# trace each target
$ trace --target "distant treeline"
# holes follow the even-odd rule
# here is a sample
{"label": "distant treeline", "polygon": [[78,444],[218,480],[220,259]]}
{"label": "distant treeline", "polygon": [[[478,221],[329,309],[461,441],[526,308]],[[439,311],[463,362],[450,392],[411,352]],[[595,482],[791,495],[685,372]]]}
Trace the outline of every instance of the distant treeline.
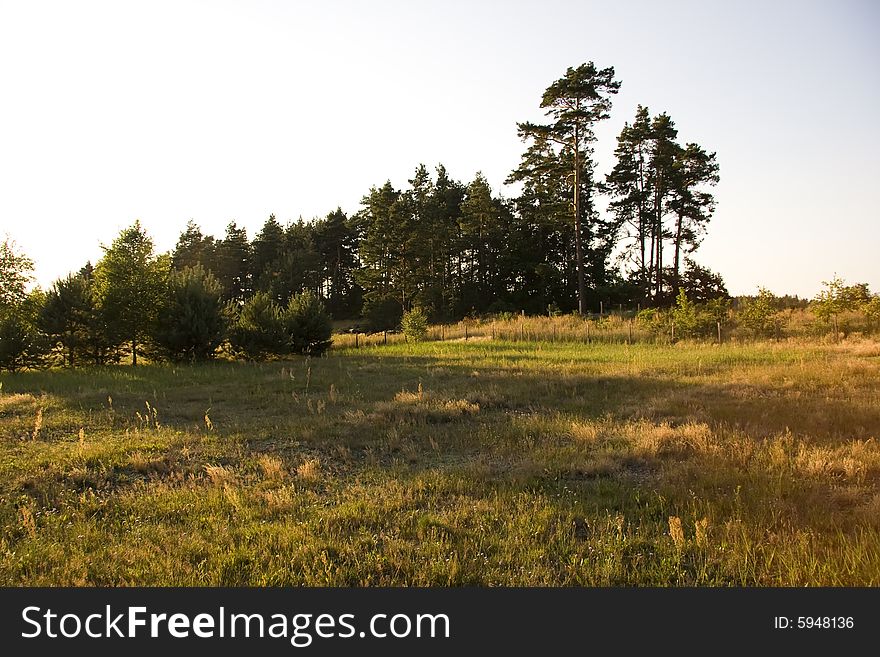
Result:
{"label": "distant treeline", "polygon": [[[157,255],[147,233],[138,222],[120,233],[99,262],[55,282],[49,291],[26,289],[33,263],[7,239],[0,247],[0,370],[16,370],[60,363],[68,365],[114,363],[126,358],[136,365],[139,353],[153,360],[192,361],[211,359],[221,352],[233,357],[255,360],[293,355],[321,355],[331,344],[331,318],[322,299],[312,288],[284,292],[280,274],[266,277],[264,288],[228,285],[255,280],[245,272],[221,282],[204,264],[224,253],[224,243],[200,237],[202,259],[174,264],[184,251]],[[836,276],[803,311],[804,301],[794,297],[777,297],[762,288],[755,297],[690,296],[683,285],[671,309],[645,308],[624,312],[622,303],[597,317],[571,313],[567,325],[552,323],[542,331],[529,330],[528,339],[587,339],[637,340],[718,339],[734,330],[739,337],[779,339],[791,335],[819,337],[832,333],[836,339],[851,332],[874,333],[880,328],[880,298],[864,284],[848,285]],[[382,316],[387,328],[401,328],[408,340],[421,340],[429,335],[428,315],[416,304],[401,316]],[[492,337],[525,339],[525,314],[500,311],[491,314]],[[294,230],[321,230],[320,222]],[[794,330],[795,311],[800,312],[799,327]],[[550,319],[561,312],[551,309],[546,312]]]}
{"label": "distant treeline", "polygon": [[652,307],[670,306],[682,288],[695,300],[727,296],[721,277],[686,259],[699,245],[716,205],[709,189],[719,181],[716,156],[693,143],[679,144],[677,130],[668,114],[653,116],[642,105],[619,133],[614,169],[601,176],[594,160],[594,124],[606,118],[621,82],[614,80],[614,68],[599,69],[592,62],[572,69],[548,88],[540,101],[550,123],[519,123],[517,132],[528,147],[507,182],[518,184],[519,195],[509,200],[495,194],[481,173],[468,183],[455,180],[441,164],[432,172],[420,164],[404,189],[388,181],[369,190],[358,212],[348,217],[340,208],[321,219],[282,226],[272,215],[252,241],[234,221],[220,237],[206,235],[191,221],[171,255],[174,269],[200,264],[220,281],[225,300],[242,302],[256,292],[266,292],[279,304],[307,289],[323,300],[334,318],[364,318],[373,329],[396,327],[404,311],[420,306],[434,322],[500,311],[522,311],[535,315],[549,310],[598,312],[601,304]]}

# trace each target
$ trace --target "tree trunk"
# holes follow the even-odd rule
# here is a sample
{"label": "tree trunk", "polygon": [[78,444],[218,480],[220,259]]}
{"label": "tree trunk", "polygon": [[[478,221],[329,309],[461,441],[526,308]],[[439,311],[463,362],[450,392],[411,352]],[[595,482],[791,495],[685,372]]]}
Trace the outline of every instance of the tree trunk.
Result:
{"label": "tree trunk", "polygon": [[132,366],[135,367],[137,366],[137,357],[136,340],[132,339],[131,343],[132,351]]}
{"label": "tree trunk", "polygon": [[573,201],[575,221],[575,235],[578,300],[578,311],[580,315],[585,315],[585,286],[583,266],[583,250],[581,236],[580,199],[580,164],[579,141],[579,132],[577,124],[574,133],[574,157],[575,161],[574,172],[574,188]]}
{"label": "tree trunk", "polygon": [[638,230],[640,245],[640,278],[642,285],[642,293],[646,303],[649,298],[649,285],[648,264],[646,261],[646,243],[647,235],[646,216],[649,210],[645,206],[645,180],[643,156],[642,157],[641,146],[638,147],[639,157],[639,170],[638,177],[639,195],[637,212]]}
{"label": "tree trunk", "polygon": [[674,296],[677,296],[680,288],[680,276],[679,272],[680,268],[680,252],[683,223],[683,216],[679,213],[677,217],[676,233],[674,255],[674,287],[673,292]]}

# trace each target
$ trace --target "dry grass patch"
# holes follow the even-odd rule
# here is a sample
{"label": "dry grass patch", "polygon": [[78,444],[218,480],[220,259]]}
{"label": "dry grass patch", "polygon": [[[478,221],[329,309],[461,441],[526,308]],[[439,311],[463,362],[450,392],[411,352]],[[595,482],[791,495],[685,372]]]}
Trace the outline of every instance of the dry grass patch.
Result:
{"label": "dry grass patch", "polygon": [[291,486],[285,486],[262,492],[261,496],[264,501],[271,512],[280,513],[288,512],[293,509],[296,494]]}
{"label": "dry grass patch", "polygon": [[392,401],[378,403],[374,405],[373,410],[369,417],[374,421],[387,422],[393,424],[431,424],[451,422],[460,419],[476,415],[480,412],[480,406],[465,399],[454,399],[430,398],[425,394],[419,393],[399,392]]}
{"label": "dry grass patch", "polygon": [[317,481],[322,477],[322,465],[320,459],[316,458],[309,458],[299,465],[296,470],[297,476],[300,480],[312,482]]}
{"label": "dry grass patch", "polygon": [[32,408],[37,402],[37,398],[32,394],[11,393],[0,394],[0,412],[12,412],[19,411],[25,408]]}
{"label": "dry grass patch", "polygon": [[717,452],[719,446],[711,428],[705,423],[687,422],[679,425],[675,425],[665,422],[657,424],[642,421],[625,424],[619,432],[632,446],[637,453],[646,456],[662,456],[670,454],[683,454],[689,452],[696,452],[706,454]]}
{"label": "dry grass patch", "polygon": [[265,480],[276,482],[280,482],[285,480],[287,476],[287,472],[282,461],[279,457],[268,454],[263,454],[258,458],[257,462]]}
{"label": "dry grass patch", "polygon": [[128,461],[129,465],[134,472],[145,475],[153,473],[166,474],[172,469],[168,460],[165,456],[147,455],[140,451],[135,451],[129,457]]}
{"label": "dry grass patch", "polygon": [[226,484],[233,485],[237,482],[238,478],[236,474],[232,468],[220,465],[206,465],[204,469],[211,483],[217,486],[228,485]]}

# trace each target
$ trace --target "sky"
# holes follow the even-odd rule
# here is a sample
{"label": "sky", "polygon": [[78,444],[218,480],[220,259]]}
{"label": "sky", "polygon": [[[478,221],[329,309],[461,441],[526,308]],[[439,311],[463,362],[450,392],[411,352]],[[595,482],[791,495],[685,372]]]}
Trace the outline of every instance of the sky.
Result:
{"label": "sky", "polygon": [[525,147],[516,135],[516,122],[541,120],[540,100],[544,89],[571,67],[592,60],[601,68],[613,66],[622,85],[610,117],[596,128],[598,171],[611,171],[616,136],[640,104],[672,116],[682,142],[695,142],[717,155],[722,180],[715,190],[718,206],[695,260],[722,274],[732,294],[751,294],[761,287],[811,298],[834,274],[880,292],[880,207],[876,202],[880,169],[880,2],[844,0],[822,2],[482,1],[327,1],[313,2],[188,0],[129,2],[0,0],[0,240],[8,235],[36,263],[35,282],[43,286],[99,257],[119,232],[139,218],[161,251],[170,250],[190,218],[218,238],[233,219],[253,236],[272,212],[282,223],[324,215],[338,207],[353,214],[370,187],[389,181],[403,188],[418,164],[444,164],[452,177],[467,182],[480,170],[497,193],[510,197],[517,191],[503,184]]}

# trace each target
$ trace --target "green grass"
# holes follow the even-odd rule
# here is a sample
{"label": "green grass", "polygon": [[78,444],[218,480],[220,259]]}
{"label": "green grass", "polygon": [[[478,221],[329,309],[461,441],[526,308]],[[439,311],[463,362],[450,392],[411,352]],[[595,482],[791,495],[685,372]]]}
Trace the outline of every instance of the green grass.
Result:
{"label": "green grass", "polygon": [[257,364],[221,362],[196,366],[151,366],[32,372],[0,376],[0,585],[879,585],[880,573],[880,347],[877,343],[712,345],[597,344],[505,342],[478,340],[336,350],[326,358]]}

